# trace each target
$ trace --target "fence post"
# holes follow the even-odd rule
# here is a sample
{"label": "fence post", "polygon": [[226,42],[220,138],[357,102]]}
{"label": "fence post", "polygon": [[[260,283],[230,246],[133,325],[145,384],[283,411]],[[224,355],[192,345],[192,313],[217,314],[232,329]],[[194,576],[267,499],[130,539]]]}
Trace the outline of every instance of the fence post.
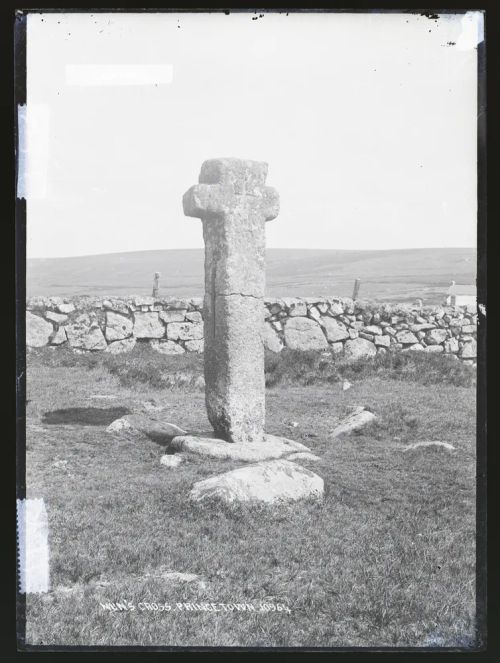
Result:
{"label": "fence post", "polygon": [[159,285],[160,275],[162,275],[158,272],[155,272],[154,277],[153,287],[152,296],[154,297],[158,297],[159,293]]}
{"label": "fence post", "polygon": [[359,293],[360,285],[360,279],[355,279],[353,292],[352,299],[355,301],[357,298]]}

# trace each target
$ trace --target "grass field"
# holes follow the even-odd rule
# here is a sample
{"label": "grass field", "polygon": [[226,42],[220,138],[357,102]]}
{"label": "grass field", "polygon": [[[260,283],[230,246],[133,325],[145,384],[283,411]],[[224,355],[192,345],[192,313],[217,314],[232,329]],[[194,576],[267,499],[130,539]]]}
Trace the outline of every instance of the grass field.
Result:
{"label": "grass field", "polygon": [[[366,251],[285,249],[268,249],[266,253],[267,295],[272,296],[351,296],[355,278],[361,279],[360,298],[392,302],[412,302],[419,297],[427,304],[441,304],[451,280],[461,284],[474,284],[476,277],[476,250],[469,248],[437,248]],[[161,271],[161,294],[182,297],[203,295],[203,249],[180,249],[135,252],[64,258],[30,259],[27,265],[27,295],[112,295],[151,294],[154,271]]]}
{"label": "grass field", "polygon": [[[193,482],[238,466],[233,462],[194,458],[174,470],[160,465],[163,446],[145,437],[114,436],[106,432],[107,407],[145,413],[156,407],[172,422],[192,432],[208,430],[203,391],[196,379],[202,374],[202,357],[162,357],[138,346],[131,354],[104,358],[40,349],[28,354],[27,423],[27,494],[45,499],[49,518],[51,562],[51,592],[27,597],[27,643],[53,645],[272,646],[395,646],[472,647],[477,645],[475,634],[475,408],[474,369],[440,356],[407,356],[348,365],[311,353],[286,353],[267,360],[267,431],[303,442],[322,459],[306,466],[325,479],[324,503],[296,503],[284,508],[191,506],[186,499]],[[376,423],[358,433],[333,439],[328,434],[351,405],[365,405],[377,415]],[[252,604],[256,610],[208,612],[175,608],[183,603]],[[425,439],[451,442],[456,451],[432,448],[403,452],[404,445]],[[164,577],[166,571],[197,574],[202,582],[174,583]],[[170,604],[171,611],[139,610],[140,602]],[[69,412],[66,419],[46,413],[68,408],[98,408]],[[136,609],[110,610],[102,607],[113,601]],[[348,378],[354,386],[343,393],[339,379]],[[284,605],[280,612],[259,606]]]}

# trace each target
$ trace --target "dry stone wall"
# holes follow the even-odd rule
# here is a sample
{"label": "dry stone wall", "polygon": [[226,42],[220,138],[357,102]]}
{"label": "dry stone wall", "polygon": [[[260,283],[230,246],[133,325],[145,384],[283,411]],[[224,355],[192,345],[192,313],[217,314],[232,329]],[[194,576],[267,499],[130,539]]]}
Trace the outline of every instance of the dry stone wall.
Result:
{"label": "dry stone wall", "polygon": [[[476,359],[477,312],[467,307],[424,307],[363,302],[344,298],[306,298],[266,299],[263,308],[263,343],[271,352],[280,352],[284,347],[300,350],[330,350],[352,359],[392,351],[419,351],[448,354],[471,363]],[[101,351],[119,353],[130,351],[139,342],[147,342],[158,352],[172,354],[203,351],[203,302],[202,298],[180,299],[137,296],[126,298],[76,297],[72,298],[40,297],[28,299],[26,315],[26,342],[28,348],[50,346],[55,348],[66,346],[80,353]]]}

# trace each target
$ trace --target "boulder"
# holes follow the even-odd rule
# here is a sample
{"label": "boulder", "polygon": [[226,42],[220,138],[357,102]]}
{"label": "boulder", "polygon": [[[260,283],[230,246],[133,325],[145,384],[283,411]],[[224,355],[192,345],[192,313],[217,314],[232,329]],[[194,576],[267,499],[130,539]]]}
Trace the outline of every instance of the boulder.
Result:
{"label": "boulder", "polygon": [[372,335],[380,335],[382,334],[382,330],[379,326],[375,325],[367,325],[362,328],[362,332]]}
{"label": "boulder", "polygon": [[381,336],[375,336],[374,338],[374,342],[376,346],[390,347],[390,337],[387,335],[383,335]]}
{"label": "boulder", "polygon": [[195,455],[228,460],[235,460],[249,462],[253,462],[270,459],[276,459],[297,451],[306,452],[310,451],[306,446],[298,442],[269,434],[265,434],[263,443],[231,443],[220,439],[181,435],[172,439],[169,446],[173,450]]}
{"label": "boulder", "polygon": [[71,313],[75,310],[75,306],[71,303],[61,303],[56,306],[56,307],[59,312],[63,314],[67,314]]}
{"label": "boulder", "polygon": [[185,351],[183,347],[174,341],[154,339],[150,341],[150,347],[154,350],[160,353],[172,355],[177,354],[183,354]]}
{"label": "boulder", "polygon": [[428,345],[428,346],[424,348],[424,351],[428,353],[440,353],[444,352],[444,350],[443,346],[439,345]]}
{"label": "boulder", "polygon": [[325,332],[327,338],[329,342],[334,343],[342,341],[349,338],[349,333],[342,323],[338,323],[334,318],[330,317],[321,317],[319,321]]}
{"label": "boulder", "polygon": [[105,336],[108,341],[113,341],[122,340],[131,336],[133,332],[133,323],[131,319],[119,313],[111,311],[106,311],[106,319]]}
{"label": "boulder", "polygon": [[347,340],[344,347],[345,357],[354,360],[364,357],[373,357],[376,353],[376,349],[375,345],[366,339],[357,338],[353,339]]}
{"label": "boulder", "polygon": [[191,322],[199,324],[203,323],[203,321],[202,314],[198,311],[192,311],[194,312],[190,312],[186,313],[186,319]]}
{"label": "boulder", "polygon": [[183,309],[175,310],[160,311],[159,316],[162,321],[166,323],[177,322],[184,322],[187,314],[187,310]]}
{"label": "boulder", "polygon": [[66,342],[67,340],[67,336],[65,327],[59,327],[52,335],[50,338],[50,344],[53,345],[60,345]]}
{"label": "boulder", "polygon": [[413,344],[418,343],[418,339],[415,334],[410,331],[406,329],[401,330],[396,333],[396,338],[399,343],[406,344]]}
{"label": "boulder", "polygon": [[136,339],[133,337],[128,338],[112,342],[108,345],[105,351],[112,354],[119,354],[129,352],[134,348],[136,344]]}
{"label": "boulder", "polygon": [[72,348],[80,350],[104,350],[108,347],[101,330],[96,322],[91,322],[87,315],[81,315],[71,324],[66,327],[67,334],[69,343]]}
{"label": "boulder", "polygon": [[46,311],[44,315],[47,320],[54,322],[60,325],[67,321],[68,317],[67,315],[50,311]]}
{"label": "boulder", "polygon": [[27,311],[26,314],[26,345],[30,347],[41,347],[47,345],[53,332],[53,325],[42,318]]}
{"label": "boulder", "polygon": [[477,343],[473,338],[471,341],[464,344],[460,349],[458,355],[463,359],[471,359],[476,358],[477,352]]}
{"label": "boulder", "polygon": [[134,322],[133,333],[136,338],[161,338],[164,336],[165,330],[164,326],[160,320],[158,312],[136,312],[134,315]]}
{"label": "boulder", "polygon": [[284,298],[283,302],[287,308],[289,316],[293,317],[300,316],[307,316],[307,306],[305,302],[297,298]]}
{"label": "boulder", "polygon": [[328,348],[328,342],[321,328],[317,322],[311,319],[304,317],[292,317],[285,322],[284,329],[285,345],[292,350],[321,350]]}
{"label": "boulder", "polygon": [[457,339],[455,338],[450,338],[444,342],[444,351],[447,353],[457,353],[459,349],[459,344]]}
{"label": "boulder", "polygon": [[270,323],[264,322],[262,330],[262,335],[264,346],[268,350],[276,353],[280,352],[283,348],[283,344],[279,336],[273,328]]}
{"label": "boulder", "polygon": [[444,342],[447,338],[447,329],[441,329],[437,328],[428,331],[425,337],[425,341],[428,346],[438,345]]}
{"label": "boulder", "polygon": [[269,504],[294,501],[304,499],[323,500],[324,483],[322,478],[307,469],[286,460],[271,460],[247,466],[195,483],[189,495],[189,499],[194,502],[200,502],[213,499],[222,501],[226,503],[248,503],[257,502]]}
{"label": "boulder", "polygon": [[107,428],[108,432],[119,432],[123,431],[136,432],[138,431],[158,442],[165,444],[177,436],[185,435],[186,431],[175,425],[169,422],[159,414],[154,414],[150,412],[146,414],[139,413],[127,415],[111,423]]}
{"label": "boulder", "polygon": [[167,336],[169,340],[202,340],[204,335],[203,324],[198,324],[190,322],[186,322],[182,323],[178,322],[174,322],[167,325]]}
{"label": "boulder", "polygon": [[365,426],[375,420],[376,416],[371,412],[367,410],[362,406],[359,406],[354,408],[352,412],[341,420],[331,433],[331,436],[335,438],[344,433],[348,433],[354,430],[357,430]]}

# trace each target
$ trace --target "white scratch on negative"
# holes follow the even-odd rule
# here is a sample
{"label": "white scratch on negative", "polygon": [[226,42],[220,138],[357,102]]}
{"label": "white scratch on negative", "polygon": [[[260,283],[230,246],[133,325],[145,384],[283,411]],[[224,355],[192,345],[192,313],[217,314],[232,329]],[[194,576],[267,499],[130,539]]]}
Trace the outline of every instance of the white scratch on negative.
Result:
{"label": "white scratch on negative", "polygon": [[461,32],[456,42],[456,48],[459,50],[470,50],[476,48],[484,39],[484,17],[481,11],[467,11],[464,15],[461,21]]}
{"label": "white scratch on negative", "polygon": [[18,566],[20,589],[20,593],[43,593],[49,591],[49,555],[48,532],[48,518],[43,498],[35,499],[17,499],[17,522]]}

